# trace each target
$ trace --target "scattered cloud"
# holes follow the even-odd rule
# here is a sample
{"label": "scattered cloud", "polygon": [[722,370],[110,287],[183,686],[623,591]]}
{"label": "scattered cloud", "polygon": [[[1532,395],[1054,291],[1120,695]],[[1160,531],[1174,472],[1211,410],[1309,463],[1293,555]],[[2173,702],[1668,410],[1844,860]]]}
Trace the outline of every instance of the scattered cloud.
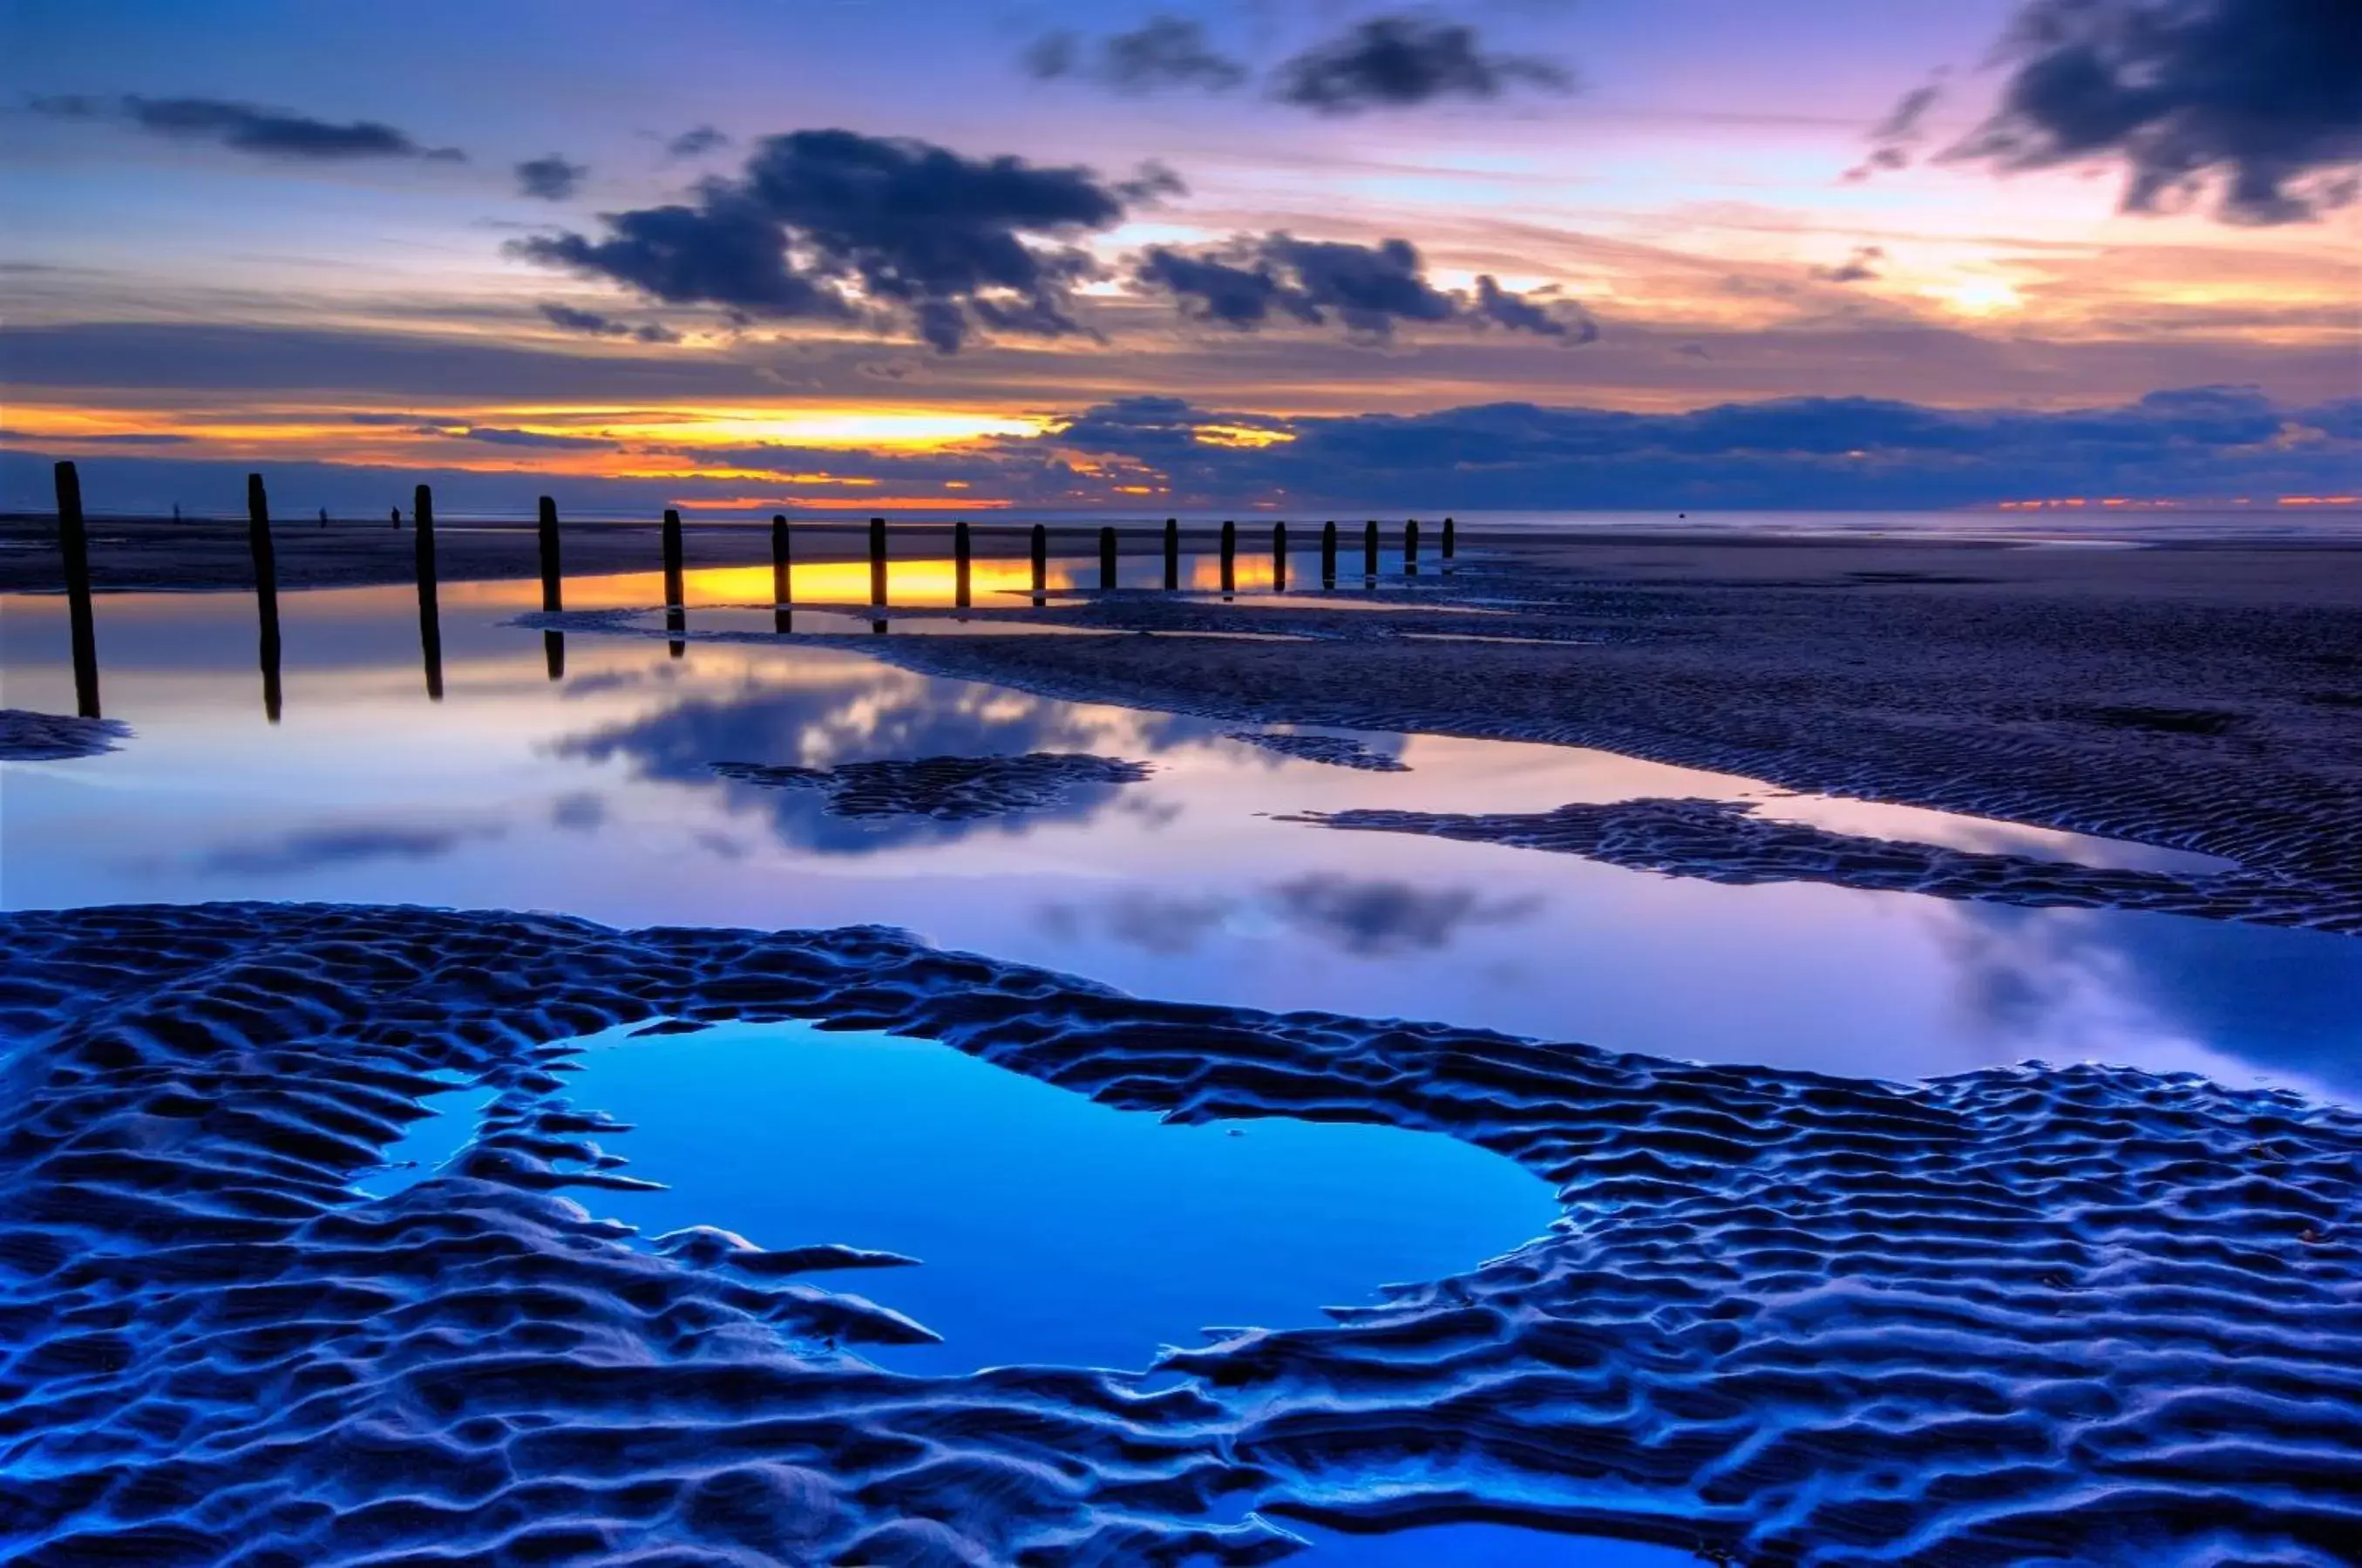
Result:
{"label": "scattered cloud", "polygon": [[381,159],[463,161],[466,155],[455,148],[428,148],[397,128],[374,121],[331,122],[290,111],[271,109],[237,101],[199,97],[158,98],[137,95],[98,97],[74,96],[35,97],[28,105],[35,112],[60,118],[101,120],[126,124],[147,133],[182,140],[211,142],[244,154],[293,160],[327,161]]}
{"label": "scattered cloud", "polygon": [[939,353],[954,353],[977,331],[1056,337],[1083,330],[1069,311],[1069,290],[1097,271],[1089,256],[1073,242],[1121,222],[1129,204],[1175,188],[1170,173],[1152,169],[1134,182],[1109,183],[1082,167],[1037,167],[1011,156],[976,160],[922,140],[876,138],[847,130],[807,130],[766,138],[756,145],[738,178],[701,183],[694,203],[606,214],[601,238],[569,232],[512,242],[512,252],[535,263],[612,281],[668,304],[714,304],[743,318],[858,321],[883,312],[905,320]]}
{"label": "scattered cloud", "polygon": [[2269,225],[2309,220],[2352,202],[2362,189],[2362,28],[2351,0],[2025,0],[1995,53],[2010,72],[1991,116],[1943,156],[1954,161],[1981,162],[2005,171],[2114,161],[2125,167],[2122,210],[2147,214],[2189,205],[2213,188],[2215,216],[2227,223]]}
{"label": "scattered cloud", "polygon": [[1940,80],[1921,85],[1905,94],[1869,134],[1871,149],[1861,163],[1848,171],[1843,178],[1852,182],[1866,179],[1875,171],[1898,170],[1908,166],[1927,135],[1922,122],[1944,93]]}
{"label": "scattered cloud", "polygon": [[556,153],[547,156],[520,162],[513,166],[520,193],[532,198],[552,201],[565,201],[575,194],[582,180],[589,172],[587,166],[571,162]]}
{"label": "scattered cloud", "polygon": [[1367,110],[1414,107],[1449,97],[1491,101],[1519,86],[1562,94],[1573,90],[1573,79],[1562,66],[1539,57],[1483,52],[1473,28],[1411,16],[1386,16],[1365,20],[1337,39],[1317,45],[1279,66],[1272,91],[1280,101],[1326,115],[1349,115]]}
{"label": "scattered cloud", "polygon": [[1193,88],[1218,93],[1237,87],[1248,78],[1247,67],[1210,48],[1198,22],[1159,14],[1136,29],[1087,42],[1070,30],[1046,35],[1026,50],[1022,64],[1038,80],[1084,79],[1124,94],[1142,94],[1170,88]]}
{"label": "scattered cloud", "polygon": [[1284,922],[1354,956],[1374,957],[1444,948],[1466,926],[1507,923],[1531,917],[1541,906],[1537,897],[1491,900],[1466,888],[1428,889],[1399,881],[1356,878],[1319,872],[1275,886],[1264,896]]}
{"label": "scattered cloud", "polygon": [[657,324],[631,324],[596,313],[546,301],[536,307],[540,315],[552,325],[568,331],[600,337],[626,337],[649,344],[670,344],[681,341],[681,334]]}
{"label": "scattered cloud", "polygon": [[730,145],[731,138],[712,125],[700,125],[671,138],[666,144],[666,153],[669,159],[684,160],[697,158]]}
{"label": "scattered cloud", "polygon": [[1883,248],[1872,245],[1856,246],[1845,259],[1834,265],[1817,265],[1810,268],[1810,275],[1817,281],[1843,284],[1874,280],[1880,275],[1875,265],[1885,259]]}
{"label": "scattered cloud", "polygon": [[1192,318],[1242,330],[1255,329],[1280,316],[1310,326],[1324,326],[1333,317],[1357,337],[1381,341],[1390,338],[1397,324],[1465,322],[1587,342],[1598,336],[1595,323],[1569,301],[1545,305],[1501,289],[1491,276],[1480,278],[1474,297],[1442,291],[1428,282],[1417,247],[1398,237],[1374,245],[1301,240],[1285,233],[1242,237],[1208,252],[1192,253],[1164,247],[1150,247],[1136,259],[1131,281],[1144,292],[1170,295]]}

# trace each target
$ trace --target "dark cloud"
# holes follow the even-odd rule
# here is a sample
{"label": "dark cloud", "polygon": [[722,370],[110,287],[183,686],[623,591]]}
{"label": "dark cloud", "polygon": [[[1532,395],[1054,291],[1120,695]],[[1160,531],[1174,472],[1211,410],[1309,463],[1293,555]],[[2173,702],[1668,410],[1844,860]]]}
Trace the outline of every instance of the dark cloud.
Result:
{"label": "dark cloud", "polygon": [[1534,57],[1483,53],[1473,28],[1418,17],[1390,16],[1364,20],[1341,37],[1308,50],[1277,68],[1273,91],[1281,101],[1328,115],[1352,114],[1373,108],[1410,107],[1450,97],[1493,101],[1518,85],[1562,93],[1573,89],[1571,74],[1556,63]]}
{"label": "dark cloud", "polygon": [[2185,204],[2213,186],[2217,217],[2235,223],[2273,224],[2311,219],[2354,200],[2362,183],[2362,22],[2353,0],[2026,0],[1996,53],[2011,71],[1992,115],[1945,157],[2014,171],[2109,160],[2125,165],[2123,210],[2143,213]]}
{"label": "dark cloud", "polygon": [[1070,31],[1047,35],[1026,50],[1024,66],[1036,79],[1082,78],[1129,94],[1170,88],[1192,88],[1218,92],[1234,89],[1248,77],[1245,66],[1210,48],[1199,23],[1160,14],[1132,31],[1111,35],[1088,45]]}
{"label": "dark cloud", "polygon": [[58,117],[118,121],[156,135],[185,140],[208,141],[242,153],[283,159],[321,161],[376,159],[409,159],[445,161],[464,161],[464,154],[455,148],[426,148],[401,130],[375,121],[335,122],[234,101],[197,97],[158,98],[128,95],[106,98],[77,96],[35,98],[28,105],[36,112]]}
{"label": "dark cloud", "polygon": [[630,324],[602,315],[554,303],[542,303],[536,308],[546,320],[562,329],[596,337],[626,337],[649,344],[670,344],[681,341],[681,335],[658,324]]}
{"label": "dark cloud", "polygon": [[1552,309],[1501,289],[1491,277],[1481,278],[1474,298],[1440,291],[1426,281],[1418,250],[1407,240],[1391,237],[1374,246],[1300,240],[1284,233],[1240,239],[1210,252],[1194,254],[1155,246],[1142,252],[1134,264],[1133,282],[1149,293],[1169,294],[1196,319],[1243,330],[1263,326],[1276,315],[1316,326],[1334,318],[1357,336],[1380,340],[1389,338],[1397,324],[1467,322],[1588,342],[1597,336],[1595,326],[1571,303]]}
{"label": "dark cloud", "polygon": [[1599,330],[1596,323],[1578,304],[1559,301],[1549,306],[1500,288],[1491,275],[1479,275],[1475,298],[1467,312],[1474,318],[1513,331],[1524,331],[1545,337],[1566,337],[1584,344],[1597,340]]}
{"label": "dark cloud", "polygon": [[586,834],[596,832],[608,820],[608,810],[603,797],[596,791],[584,790],[570,792],[557,798],[551,802],[549,820],[553,826],[568,831]]}
{"label": "dark cloud", "polygon": [[1882,248],[1875,246],[1858,246],[1838,264],[1811,267],[1810,275],[1817,281],[1841,284],[1874,280],[1879,276],[1874,264],[1883,260],[1885,254]]}
{"label": "dark cloud", "polygon": [[711,125],[701,125],[671,138],[666,144],[667,156],[676,160],[693,159],[727,146],[731,140],[729,136]]}
{"label": "dark cloud", "polygon": [[571,162],[557,154],[519,162],[513,167],[520,193],[527,197],[553,201],[566,201],[575,193],[581,181],[589,172],[587,166]]}
{"label": "dark cloud", "polygon": [[704,182],[694,203],[608,214],[601,239],[568,233],[513,242],[513,252],[542,264],[612,280],[667,303],[718,304],[746,318],[855,320],[881,309],[903,316],[938,352],[952,353],[978,329],[1049,337],[1082,330],[1066,308],[1069,289],[1094,271],[1088,258],[1070,242],[1120,223],[1128,203],[1172,187],[1170,173],[1153,170],[1131,184],[1109,184],[1083,167],[1038,167],[1010,156],[977,160],[922,141],[873,138],[846,130],[811,130],[767,138],[757,144],[738,179]]}

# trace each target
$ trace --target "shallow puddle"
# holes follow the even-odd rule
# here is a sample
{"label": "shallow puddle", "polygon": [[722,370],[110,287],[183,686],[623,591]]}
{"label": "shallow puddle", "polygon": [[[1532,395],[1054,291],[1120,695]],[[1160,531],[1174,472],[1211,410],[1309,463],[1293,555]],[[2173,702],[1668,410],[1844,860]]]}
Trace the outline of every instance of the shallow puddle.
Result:
{"label": "shallow puddle", "polygon": [[[2362,1009],[2362,944],[2340,936],[2165,916],[1976,904],[1810,884],[1728,887],[1497,845],[1310,827],[1280,817],[1356,809],[1534,812],[1569,802],[1689,796],[1752,801],[1765,815],[1852,832],[2140,868],[2205,869],[2205,857],[1912,808],[1787,794],[1755,782],[1573,748],[1372,733],[1356,737],[1408,771],[1372,772],[1286,756],[1225,737],[1235,723],[1043,699],[996,686],[922,677],[846,648],[741,642],[539,634],[505,624],[539,604],[534,582],[447,585],[441,608],[440,700],[428,699],[414,594],[407,587],[282,594],[281,716],[265,718],[252,600],[241,594],[102,596],[96,617],[105,711],[138,732],[118,753],[77,762],[4,765],[0,901],[14,908],[219,899],[329,900],[558,911],[621,925],[904,925],[938,943],[1084,975],[1144,996],[1431,1019],[1665,1055],[1909,1079],[2032,1057],[2127,1063],[2352,1098],[2362,1071],[2342,1046]],[[825,770],[858,761],[1080,752],[1150,764],[1146,781],[1078,790],[1036,811],[959,820],[833,815],[829,793],[718,776],[716,762]],[[61,601],[21,596],[0,605],[9,704],[56,712],[73,708]],[[765,618],[768,569],[690,574],[690,616]],[[655,573],[568,582],[569,605],[643,607],[662,597]],[[917,561],[898,564],[897,599],[949,591]]]}
{"label": "shallow puddle", "polygon": [[[942,1345],[862,1348],[867,1358],[898,1370],[947,1374],[1007,1364],[1145,1368],[1161,1343],[1202,1344],[1201,1330],[1319,1324],[1324,1305],[1374,1305],[1378,1286],[1447,1277],[1542,1234],[1559,1212],[1549,1186],[1505,1157],[1438,1133],[1275,1117],[1186,1126],[1107,1105],[925,1041],[767,1023],[635,1039],[627,1028],[587,1038],[564,1093],[579,1108],[608,1110],[632,1126],[598,1141],[630,1162],[624,1174],[667,1184],[665,1192],[578,1192],[591,1212],[637,1226],[646,1239],[690,1225],[713,1225],[770,1248],[830,1242],[914,1256],[920,1264],[808,1276],[903,1312],[944,1337]],[[456,1106],[446,1143],[469,1126]]]}

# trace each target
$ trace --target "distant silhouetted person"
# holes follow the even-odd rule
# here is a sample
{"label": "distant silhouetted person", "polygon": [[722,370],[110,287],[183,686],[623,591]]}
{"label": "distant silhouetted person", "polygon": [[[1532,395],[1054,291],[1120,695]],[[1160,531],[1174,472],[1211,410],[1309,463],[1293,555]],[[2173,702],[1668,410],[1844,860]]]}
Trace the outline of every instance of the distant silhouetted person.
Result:
{"label": "distant silhouetted person", "polygon": [[319,513],[319,525],[323,527],[326,526],[328,522],[328,515],[326,510],[324,506]]}
{"label": "distant silhouetted person", "polygon": [[398,507],[392,509],[391,515],[392,526],[398,531],[401,527],[401,514]]}
{"label": "distant silhouetted person", "polygon": [[176,502],[173,505],[173,520],[177,523],[182,520],[182,513],[180,504]]}

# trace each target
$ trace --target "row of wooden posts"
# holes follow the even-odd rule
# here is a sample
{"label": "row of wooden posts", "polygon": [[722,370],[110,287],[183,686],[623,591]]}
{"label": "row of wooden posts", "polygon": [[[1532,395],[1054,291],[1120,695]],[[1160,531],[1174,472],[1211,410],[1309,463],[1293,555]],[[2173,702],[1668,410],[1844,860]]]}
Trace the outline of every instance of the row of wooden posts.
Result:
{"label": "row of wooden posts", "polygon": [[[54,465],[61,547],[63,556],[78,712],[94,720],[101,715],[86,531],[78,473],[72,461]],[[248,534],[260,629],[259,653],[266,713],[272,723],[281,718],[280,640],[274,547],[263,476],[250,473],[248,483]],[[422,483],[414,493],[414,557],[423,659],[428,696],[438,701],[444,694],[432,488]],[[682,525],[677,509],[664,512],[661,533],[666,622],[673,657],[681,657],[686,628]],[[543,611],[554,613],[563,611],[560,524],[554,498],[539,499],[537,533]],[[790,524],[783,513],[770,523],[776,631],[791,632]],[[867,525],[870,604],[880,611],[888,604],[888,530],[885,519],[873,516]],[[954,529],[955,604],[970,609],[973,552],[970,525],[960,520]],[[1038,522],[1030,529],[1031,583],[1037,606],[1047,588],[1048,531]],[[1105,525],[1098,531],[1098,587],[1105,591],[1117,588],[1118,529]],[[1163,530],[1163,587],[1179,590],[1179,521],[1168,517]],[[1220,529],[1220,591],[1230,594],[1236,589],[1237,525],[1226,520]],[[1324,589],[1336,586],[1340,534],[1334,521],[1322,525],[1319,576]],[[1279,591],[1288,587],[1287,525],[1278,522],[1272,534],[1273,585]],[[1373,587],[1379,579],[1380,524],[1368,520],[1363,535],[1363,581]],[[564,636],[553,629],[544,633],[546,661],[552,680],[564,675]],[[1404,574],[1418,575],[1419,525],[1415,518],[1404,525]],[[1440,556],[1448,564],[1456,555],[1455,522],[1447,516],[1440,527]],[[870,623],[881,634],[888,624],[881,617]]]}

